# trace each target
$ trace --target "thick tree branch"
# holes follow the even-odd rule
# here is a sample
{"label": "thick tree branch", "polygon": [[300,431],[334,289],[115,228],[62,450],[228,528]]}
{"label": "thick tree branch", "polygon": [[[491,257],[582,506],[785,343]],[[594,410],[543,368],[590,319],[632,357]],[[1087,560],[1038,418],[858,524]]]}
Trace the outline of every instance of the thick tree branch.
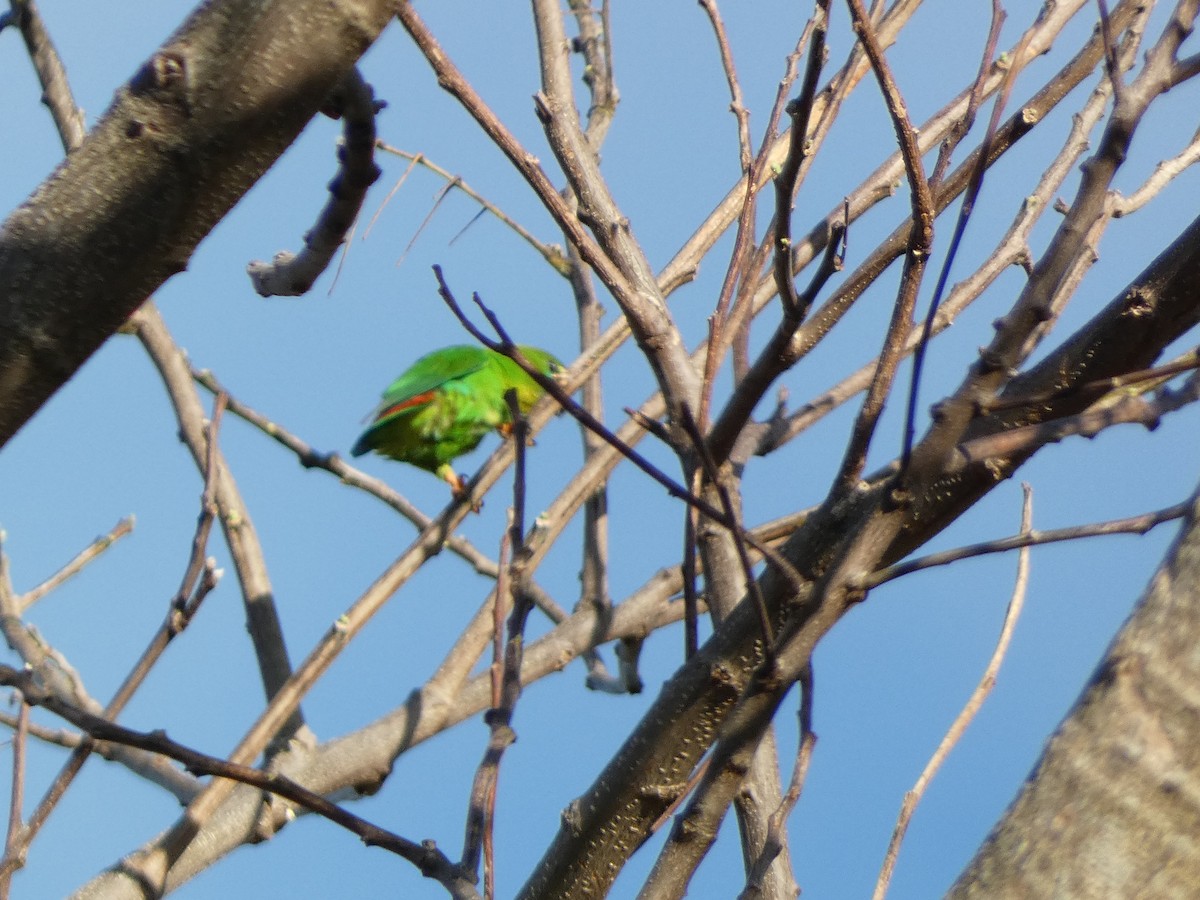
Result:
{"label": "thick tree branch", "polygon": [[142,66],[77,151],[0,227],[0,403],[0,447],[166,278],[184,269],[197,244],[285,150],[392,17],[396,0],[222,0],[204,5]]}

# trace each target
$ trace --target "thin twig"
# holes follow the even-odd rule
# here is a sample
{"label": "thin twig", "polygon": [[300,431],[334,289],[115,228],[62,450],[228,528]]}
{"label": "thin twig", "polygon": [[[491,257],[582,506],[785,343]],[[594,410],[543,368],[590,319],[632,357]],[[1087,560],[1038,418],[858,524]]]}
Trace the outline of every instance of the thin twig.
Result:
{"label": "thin twig", "polygon": [[[745,199],[739,218],[735,247],[710,328],[709,349],[706,359],[705,384],[698,421],[704,431],[708,431],[712,388],[718,364],[727,345],[732,348],[734,382],[740,384],[749,370],[749,326],[758,274],[775,245],[766,237],[755,250],[750,247],[757,208],[758,185],[763,183],[760,173],[768,168],[770,155],[778,137],[778,127],[797,75],[800,57],[809,45],[817,21],[810,17],[792,53],[786,58],[785,67],[758,151],[745,180]],[[727,308],[736,284],[738,293],[731,312]],[[818,141],[807,143],[809,160]],[[775,233],[773,223],[768,229],[768,235]],[[798,175],[796,181],[797,187],[802,177]]]}
{"label": "thin twig", "polygon": [[[517,739],[511,723],[521,691],[520,675],[524,643],[524,630],[532,605],[525,590],[520,550],[511,552],[511,561],[505,565],[505,575],[498,580],[494,613],[493,661],[490,670],[492,689],[492,707],[485,717],[489,730],[489,741],[474,781],[462,865],[467,871],[476,872],[482,849],[484,869],[484,897],[489,900],[495,897],[494,844],[495,805],[500,764],[505,751]],[[525,489],[525,449],[530,432],[518,404],[515,390],[506,391],[516,455],[514,467],[514,500],[509,515],[509,526],[502,541],[500,558],[504,562],[510,555],[510,548],[524,547]],[[505,640],[503,612],[506,606],[511,609]]]}
{"label": "thin twig", "polygon": [[[795,363],[826,337],[866,289],[906,249],[911,228],[907,221],[878,246],[813,315],[797,334],[776,365],[785,368]],[[1089,75],[1104,56],[1101,37],[1095,35],[1053,78],[1004,123],[993,142],[989,165],[996,161],[1047,116],[1069,93]],[[890,196],[892,183],[905,171],[896,154],[850,194],[844,206],[832,211],[794,247],[796,269],[807,264],[826,246],[830,224],[844,217],[852,223],[885,196]],[[1015,66],[1045,50],[1053,36],[1084,0],[1075,0],[1072,5],[1060,4],[1021,37],[1025,52],[1009,63]],[[927,152],[950,131],[950,123],[957,121],[970,99],[965,93],[921,126],[922,151]],[[966,188],[981,152],[978,148],[937,188],[937,210],[943,210]],[[772,302],[775,293],[773,279],[768,273],[754,297],[753,308],[756,312]],[[1093,95],[1084,107],[1087,117],[1094,121],[1103,113],[1108,87],[1106,80],[1097,92],[1103,94],[1098,103]],[[1088,130],[1074,122],[1067,146],[1086,148]],[[1135,15],[1133,4],[1123,4],[1114,18],[1126,27]],[[1009,66],[997,70],[989,84],[993,86],[1000,84]],[[1042,178],[1043,185],[1049,178],[1049,172],[1062,170],[1057,159]],[[1026,205],[1036,219],[1039,209],[1032,198]],[[999,272],[1005,267],[988,264],[984,267]],[[977,278],[968,278],[967,283],[978,282]]]}
{"label": "thin twig", "polygon": [[835,484],[842,491],[852,490],[865,467],[867,453],[886,398],[890,394],[925,267],[932,247],[935,206],[923,165],[916,132],[909,119],[906,106],[892,75],[872,25],[860,0],[847,0],[856,33],[879,83],[899,144],[910,189],[911,223],[906,244],[905,260],[896,301],[876,371],[855,423]]}
{"label": "thin twig", "polygon": [[[105,719],[116,720],[165,651],[169,643],[190,624],[204,600],[215,587],[220,576],[214,562],[206,557],[207,541],[216,511],[215,493],[219,455],[217,436],[225,404],[225,394],[217,394],[206,436],[205,482],[201,498],[201,508],[187,565],[178,591],[169,603],[165,619],[129,672],[102,713]],[[93,741],[87,740],[74,749],[30,817],[14,853],[5,852],[5,866],[0,867],[0,875],[10,874],[23,858],[28,848],[79,773],[94,749]]]}
{"label": "thin twig", "polygon": [[769,818],[768,833],[760,855],[754,862],[739,900],[753,900],[761,896],[761,887],[774,860],[782,851],[786,841],[786,823],[799,799],[806,779],[817,737],[812,728],[814,696],[814,674],[810,664],[799,680],[801,690],[798,714],[800,738],[788,789],[774,813]]}
{"label": "thin twig", "polygon": [[[412,167],[420,164],[447,181],[445,190],[458,189],[479,204],[482,208],[502,222],[532,247],[560,274],[566,275],[568,267],[561,248],[539,240],[527,229],[493,203],[472,188],[461,176],[453,174],[432,161],[424,153],[411,153],[392,146],[378,139],[376,145],[378,149],[410,161],[410,166],[405,173],[405,178]],[[396,189],[403,183],[403,179],[396,185]]]}
{"label": "thin twig", "polygon": [[1096,0],[1100,22],[1100,27],[1105,47],[1105,59],[1107,75],[1110,81],[1114,98],[1118,104],[1122,101],[1124,90],[1124,84],[1121,73],[1121,67],[1118,56],[1118,50],[1106,0]]}
{"label": "thin twig", "polygon": [[1135,212],[1160,193],[1169,182],[1200,160],[1200,130],[1193,135],[1188,145],[1176,156],[1158,163],[1153,174],[1139,187],[1125,197],[1114,194],[1111,199],[1112,214],[1115,219]]}
{"label": "thin twig", "polygon": [[[785,352],[793,340],[802,320],[795,315],[786,313],[752,367],[739,382],[710,432],[707,441],[708,451],[716,463],[723,463],[730,455],[758,403],[772,384],[796,360]],[[818,268],[813,274],[811,282],[797,302],[796,311],[806,310],[836,272],[840,271],[844,261],[847,231],[844,223],[834,227]]]}
{"label": "thin twig", "polygon": [[[4,856],[8,858],[16,854],[22,838],[25,777],[27,742],[29,727],[29,708],[21,691],[16,689],[13,693],[13,701],[18,704],[18,712],[12,740],[12,772],[9,815],[6,836]],[[9,869],[0,876],[0,900],[9,900],[13,870]]]}
{"label": "thin twig", "polygon": [[[599,436],[614,449],[667,490],[670,495],[691,505],[718,524],[730,529],[740,529],[739,525],[723,513],[703,500],[696,497],[656,467],[571,399],[556,379],[546,376],[529,363],[493,313],[475,293],[472,298],[500,337],[500,341],[492,340],[474,325],[461,309],[445,281],[440,266],[434,264],[433,268],[439,283],[439,293],[467,331],[485,346],[512,359],[557,402],[559,406]],[[802,584],[803,580],[778,553],[746,532],[746,540],[789,579]]]}
{"label": "thin twig", "polygon": [[[30,722],[27,726],[28,734],[32,737],[49,744],[68,749],[73,749],[78,746],[81,741],[87,739],[79,733],[62,729],[52,729]],[[15,731],[19,723],[19,716],[0,711],[0,724]],[[104,758],[112,759],[111,755]],[[99,755],[104,755],[96,750]]]}
{"label": "thin twig", "polygon": [[50,112],[65,149],[71,150],[79,146],[86,132],[85,118],[82,111],[75,103],[61,58],[49,36],[36,4],[31,0],[11,0],[11,19],[21,32],[29,55],[34,64],[42,90],[42,101]]}
{"label": "thin twig", "polygon": [[[534,95],[535,110],[545,130],[549,145],[577,200],[576,223],[564,221],[552,210],[560,226],[616,300],[661,387],[673,420],[681,403],[699,396],[701,379],[692,365],[681,336],[669,313],[651,266],[600,170],[599,160],[580,125],[569,58],[560,51],[567,43],[562,10],[557,0],[531,0],[541,74],[541,90]],[[590,246],[579,242],[574,233],[575,225],[586,223],[601,255],[592,259]],[[539,199],[557,207],[565,203],[560,195],[544,196],[539,188]],[[613,278],[605,274],[610,267]]]}
{"label": "thin twig", "polygon": [[285,776],[205,754],[171,740],[163,731],[141,732],[127,728],[73,706],[38,685],[32,674],[0,664],[0,683],[20,689],[31,704],[42,706],[89,734],[93,738],[127,746],[166,756],[181,763],[191,772],[245,784],[284,798],[327,819],[359,836],[367,846],[377,846],[412,862],[426,876],[441,881],[456,898],[477,896],[473,890],[464,894],[462,884],[471,885],[469,876],[460,870],[429,842],[413,842],[369,822],[320,796]]}
{"label": "thin twig", "polygon": [[730,110],[737,120],[738,142],[740,154],[740,164],[743,172],[749,172],[752,160],[749,122],[750,114],[745,104],[726,30],[716,0],[698,0],[708,17],[716,39],[722,67],[731,97]]}
{"label": "thin twig", "polygon": [[590,0],[568,0],[568,5],[576,20],[580,35],[572,42],[572,49],[583,57],[584,67],[582,79],[592,95],[588,112],[585,132],[592,149],[598,153],[612,122],[620,99],[615,79],[611,24],[610,0],[602,0],[598,14]]}
{"label": "thin twig", "polygon": [[[828,20],[828,0],[817,0],[815,12],[807,23],[795,51],[789,57],[760,151],[747,171],[746,196],[739,219],[733,254],[710,325],[701,404],[697,420],[702,430],[708,431],[712,387],[723,351],[730,342],[726,332],[733,332],[736,399],[726,406],[753,408],[773,378],[787,367],[771,364],[773,375],[765,376],[763,360],[778,359],[777,348],[788,343],[818,293],[810,288],[803,298],[797,297],[792,271],[792,247],[791,228],[792,206],[804,164],[811,159],[813,148],[808,136],[821,68],[826,58],[825,42]],[[773,253],[774,271],[784,311],[783,319],[754,370],[748,365],[749,319],[752,312],[755,274]],[[792,123],[787,153],[774,179],[776,206],[773,222],[758,250],[751,250],[760,169],[765,168],[780,116],[786,108]],[[806,45],[809,52],[804,81],[797,99],[787,103],[787,91],[794,80],[799,54]],[[718,438],[709,445],[714,458],[723,463],[726,457],[725,438]],[[731,316],[729,310],[730,296],[739,281],[737,304]],[[729,421],[723,415],[724,434],[731,434]],[[813,279],[823,285],[831,272]],[[827,252],[821,269],[832,256]],[[829,245],[838,246],[836,236]]]}
{"label": "thin twig", "polygon": [[[924,361],[942,298],[949,281],[949,275],[983,182],[991,149],[1000,121],[1000,116],[1007,102],[1019,67],[1014,63],[1008,68],[995,101],[991,118],[980,146],[975,166],[965,192],[949,245],[942,264],[923,324],[921,337],[914,352],[900,458],[901,478],[908,467],[914,442],[917,404]],[[964,128],[968,128],[981,97],[983,84],[1005,15],[997,0],[993,0],[992,23],[978,77],[972,93]],[[945,152],[938,160],[938,169],[949,165],[949,153]],[[1014,59],[1023,58],[1023,46],[1019,44]],[[934,183],[940,182],[942,176],[939,170],[934,177]]]}
{"label": "thin twig", "polygon": [[[883,900],[888,889],[898,853],[913,814],[931,781],[949,753],[954,748],[992,690],[997,674],[1009,647],[1014,629],[1022,609],[1028,584],[1029,564],[1029,550],[1027,545],[1019,553],[1016,581],[995,649],[977,686],[921,773],[914,786],[905,796],[871,900]],[[1032,489],[1025,483],[1020,533],[1027,535],[1031,530],[1032,502]]]}
{"label": "thin twig", "polygon": [[572,243],[578,247],[582,256],[625,309],[632,309],[639,301],[627,278],[584,227],[578,216],[551,182],[539,164],[536,155],[528,151],[487,105],[445,53],[411,3],[404,3],[397,8],[397,17],[423,53],[439,78],[439,83],[461,103],[525,178]]}
{"label": "thin twig", "polygon": [[406,245],[396,263],[397,268],[402,266],[417,241],[431,223],[442,204],[453,188],[457,186],[458,176],[453,176],[436,194],[430,208]]}
{"label": "thin twig", "polygon": [[502,567],[491,607],[492,633],[492,659],[488,673],[491,685],[491,707],[486,720],[489,726],[489,740],[482,760],[477,768],[470,795],[461,866],[467,871],[477,873],[483,859],[484,898],[494,898],[494,865],[492,831],[494,819],[500,748],[496,746],[502,738],[497,732],[499,720],[490,713],[501,707],[503,700],[504,619],[512,601],[510,560],[511,554],[511,529],[507,527],[501,539],[499,560]]}
{"label": "thin twig", "polygon": [[[962,384],[938,406],[933,425],[914,449],[911,468],[917,492],[930,479],[944,476],[953,465],[957,446],[973,420],[976,404],[992,398],[1006,386],[1048,333],[1068,295],[1073,293],[1076,276],[1089,262],[1091,244],[1109,216],[1108,192],[1118,170],[1127,157],[1130,142],[1149,105],[1167,86],[1165,81],[1183,33],[1167,26],[1157,44],[1145,56],[1146,62],[1137,79],[1123,93],[1123,100],[1115,104],[1095,153],[1082,164],[1082,176],[1071,204],[1045,252],[1030,271],[1030,277],[1009,311],[996,322],[995,333],[988,345],[982,348]],[[1121,65],[1132,65],[1141,34],[1134,26],[1121,49]],[[1148,7],[1130,4],[1134,24],[1150,12]]]}
{"label": "thin twig", "polygon": [[[994,63],[995,53],[1001,29],[1007,15],[998,0],[992,0],[992,13],[990,26],[980,58],[980,65],[974,82],[970,89],[967,106],[962,118],[951,130],[939,149],[939,155],[929,179],[931,186],[936,186],[942,179],[949,166],[953,152],[973,127],[978,108],[982,102],[986,85]],[[1022,56],[1020,43],[1017,52],[1012,55],[1019,60]],[[1011,82],[1011,77],[1006,73],[1005,79]]]}
{"label": "thin twig", "polygon": [[128,516],[117,523],[108,533],[97,538],[86,548],[44,582],[17,598],[17,606],[22,614],[49,593],[71,578],[80,573],[85,566],[109,548],[118,540],[132,532],[135,521],[134,516]]}
{"label": "thin twig", "polygon": [[1009,537],[934,553],[881,569],[864,578],[857,586],[868,590],[887,582],[925,569],[946,565],[964,559],[1027,547],[1105,535],[1126,534],[1142,535],[1161,524],[1181,518],[1187,513],[1189,505],[1185,502],[1135,516],[1101,522],[1044,531],[1031,530]]}
{"label": "thin twig", "polygon": [[[821,70],[825,60],[825,42],[828,26],[829,0],[817,0],[813,16],[813,27],[805,76],[798,98],[786,107],[792,121],[788,151],[775,181],[776,201],[774,247],[774,276],[786,317],[799,323],[807,313],[807,307],[801,305],[801,299],[797,294],[792,274],[791,208],[801,166],[809,154],[808,131]],[[812,296],[805,298],[811,306]]]}
{"label": "thin twig", "polygon": [[[216,465],[215,498],[218,509],[217,521],[221,527],[240,586],[247,623],[265,694],[271,698],[289,678],[292,668],[263,549],[244,500],[226,461],[219,455]],[[202,472],[207,470],[208,445],[205,438],[204,411],[199,394],[192,383],[191,373],[185,355],[173,338],[157,308],[148,302],[131,317],[130,325],[161,376],[171,400],[180,435],[197,466]],[[288,724],[287,735],[297,734],[303,726],[303,717],[298,711]]]}
{"label": "thin twig", "polygon": [[[745,583],[757,611],[764,644],[765,666],[770,667],[775,637],[766,602],[754,572],[744,537],[746,533],[739,523],[739,527],[731,530]],[[732,521],[737,519],[732,499],[715,461],[707,451],[706,442],[689,410],[685,404],[682,422],[702,463],[704,474],[717,493],[726,517]]]}
{"label": "thin twig", "polygon": [[[1022,204],[1005,234],[987,255],[987,262],[972,275],[958,283],[941,306],[934,320],[933,334],[941,333],[1003,273],[1016,264],[1028,265],[1028,242],[1031,231],[1051,205],[1053,198],[1088,146],[1089,134],[1106,110],[1109,88],[1105,80],[1073,120],[1071,130],[1059,153],[1042,175],[1037,186]],[[765,455],[782,446],[868,386],[877,363],[872,361],[810,401],[765,433],[754,452]],[[1014,128],[1026,128],[1050,111],[1049,91],[1043,89],[1001,128],[996,142],[1011,143]],[[1067,74],[1066,84],[1078,83],[1082,74],[1094,66],[1102,51],[1098,38],[1085,47],[1053,82],[1061,87]],[[965,185],[979,155],[977,150],[939,188],[939,209],[948,200],[954,184]],[[908,336],[904,352],[912,353],[920,341],[921,332],[914,329]],[[867,260],[862,267],[867,270],[880,268]],[[893,235],[899,246],[902,236],[898,229]],[[815,320],[823,318],[822,310],[813,315]],[[847,280],[854,283],[857,275],[853,274]],[[829,303],[839,300],[836,293]],[[1127,18],[1124,5],[1120,13]]]}
{"label": "thin twig", "polygon": [[[415,169],[423,154],[416,154],[408,157],[409,163],[383,199],[379,204],[364,230],[362,238],[365,242],[384,211]],[[377,137],[376,144],[377,149],[395,152]]]}
{"label": "thin twig", "polygon": [[[575,18],[578,35],[572,42],[572,50],[580,55],[584,64],[582,78],[591,95],[585,130],[588,147],[595,156],[599,154],[614,118],[619,99],[615,78],[609,0],[603,0],[598,12],[589,0],[570,0],[569,7]],[[584,503],[579,604],[591,604],[602,618],[611,613],[608,571],[608,505],[607,484],[596,484]],[[599,346],[604,309],[598,297],[591,271],[579,250],[564,232],[570,281],[578,318],[580,350],[586,355]],[[592,654],[587,661],[587,687],[598,690],[620,692],[633,683],[624,678],[611,678],[597,654]],[[598,366],[580,387],[582,405],[598,419],[603,419],[604,409],[601,371]],[[582,426],[580,430],[585,464],[605,446],[600,438]],[[578,208],[578,196],[569,188],[564,195],[572,207]]]}

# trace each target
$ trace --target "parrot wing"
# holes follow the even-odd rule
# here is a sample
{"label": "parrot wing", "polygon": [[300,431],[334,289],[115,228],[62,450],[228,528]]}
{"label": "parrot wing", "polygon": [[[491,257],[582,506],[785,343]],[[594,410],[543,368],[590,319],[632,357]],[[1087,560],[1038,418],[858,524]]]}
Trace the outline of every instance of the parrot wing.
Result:
{"label": "parrot wing", "polygon": [[489,358],[483,348],[467,345],[460,345],[437,350],[419,359],[384,391],[380,403],[370,417],[375,423],[396,412],[428,402],[432,393],[450,382],[462,379],[486,367]]}
{"label": "parrot wing", "polygon": [[355,457],[376,448],[376,440],[387,424],[401,414],[425,406],[437,398],[439,389],[450,383],[462,380],[485,368],[489,361],[488,352],[482,348],[468,345],[457,345],[437,350],[419,359],[383,392],[381,401],[370,417],[371,425],[360,437],[350,452]]}

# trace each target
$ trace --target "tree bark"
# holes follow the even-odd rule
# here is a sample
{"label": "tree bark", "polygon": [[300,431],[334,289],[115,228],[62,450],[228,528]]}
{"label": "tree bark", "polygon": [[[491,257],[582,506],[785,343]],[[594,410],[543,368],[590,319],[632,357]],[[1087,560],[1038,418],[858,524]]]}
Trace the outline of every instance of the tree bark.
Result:
{"label": "tree bark", "polygon": [[114,102],[81,145],[0,227],[0,416],[1,447],[161,283],[185,268],[197,245],[291,143],[392,17],[396,0],[222,0],[202,5],[117,93]]}
{"label": "tree bark", "polygon": [[949,893],[953,900],[987,897],[1033,898],[1189,897],[1200,896],[1200,692],[1195,689],[1200,682],[1200,497],[1198,493],[1180,534],[1134,612],[1107,652],[1078,702],[1053,737],[1026,786]]}

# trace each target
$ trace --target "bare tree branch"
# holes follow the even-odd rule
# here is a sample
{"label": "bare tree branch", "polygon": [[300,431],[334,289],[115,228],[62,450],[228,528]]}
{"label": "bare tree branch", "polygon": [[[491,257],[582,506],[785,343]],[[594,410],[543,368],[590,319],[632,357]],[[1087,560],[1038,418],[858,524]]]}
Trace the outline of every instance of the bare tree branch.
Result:
{"label": "bare tree branch", "polygon": [[[82,363],[164,280],[184,269],[194,248],[291,142],[391,18],[395,0],[342,0],[336,3],[224,0],[204,6],[118,92],[112,107],[35,195],[11,214],[0,229],[0,316],[6,324],[0,337],[0,446]],[[273,75],[283,69],[290,73],[283,83]]]}
{"label": "bare tree branch", "polygon": [[328,266],[337,250],[348,241],[347,235],[359,215],[368,188],[378,179],[381,171],[374,161],[376,136],[375,117],[384,105],[375,99],[373,91],[354,67],[328,98],[325,110],[328,114],[343,121],[343,138],[338,151],[339,170],[328,186],[330,196],[315,225],[304,237],[305,248],[298,254],[282,251],[269,263],[254,261],[248,265],[247,272],[256,291],[262,296],[299,296],[305,294]]}
{"label": "bare tree branch", "polygon": [[23,613],[52,591],[68,580],[79,574],[88,564],[97,558],[118,540],[132,532],[134,525],[134,517],[130,516],[121,520],[106,534],[98,538],[44,582],[21,595],[18,599],[18,610]]}
{"label": "bare tree branch", "polygon": [[[997,644],[978,684],[922,771],[913,788],[906,793],[900,811],[871,900],[883,900],[887,893],[898,854],[912,817],[928,786],[949,753],[954,748],[992,690],[1001,664],[1006,655],[1018,619],[1022,610],[1028,585],[1029,563],[1029,544],[1019,551],[1016,582],[1007,609]],[[1023,485],[1024,497],[1021,526],[1021,536],[1026,537],[1032,533],[1032,489],[1027,485]]]}

